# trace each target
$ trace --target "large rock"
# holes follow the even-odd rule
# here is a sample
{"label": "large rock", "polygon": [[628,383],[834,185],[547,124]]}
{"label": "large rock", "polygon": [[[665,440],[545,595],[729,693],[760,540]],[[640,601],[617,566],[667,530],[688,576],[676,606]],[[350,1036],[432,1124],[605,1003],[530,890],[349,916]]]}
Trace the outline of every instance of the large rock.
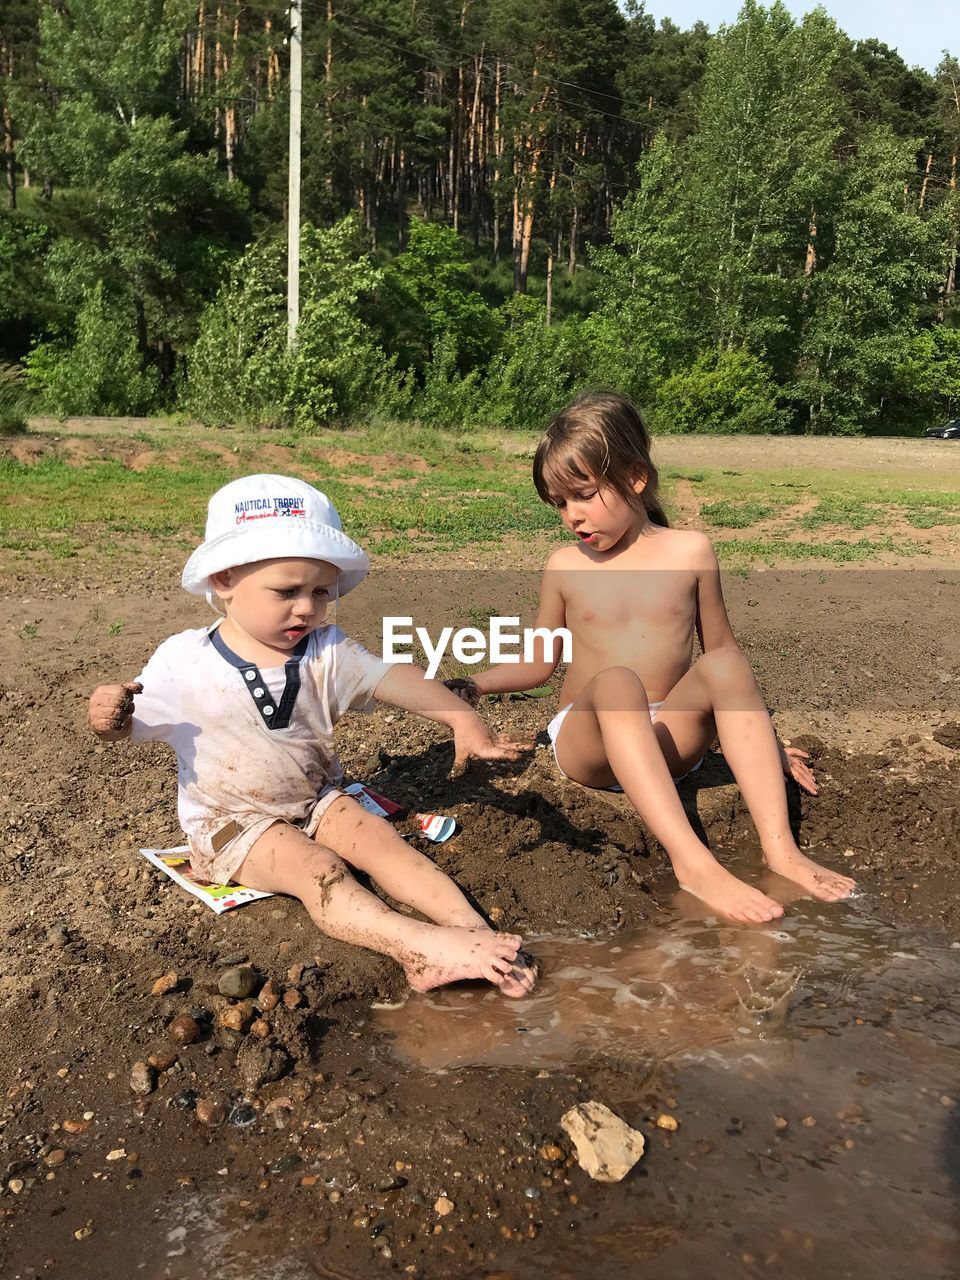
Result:
{"label": "large rock", "polygon": [[579,1165],[594,1179],[605,1182],[617,1182],[626,1175],[643,1154],[645,1143],[643,1135],[632,1128],[602,1103],[591,1100],[571,1108],[561,1118],[561,1126],[574,1143]]}

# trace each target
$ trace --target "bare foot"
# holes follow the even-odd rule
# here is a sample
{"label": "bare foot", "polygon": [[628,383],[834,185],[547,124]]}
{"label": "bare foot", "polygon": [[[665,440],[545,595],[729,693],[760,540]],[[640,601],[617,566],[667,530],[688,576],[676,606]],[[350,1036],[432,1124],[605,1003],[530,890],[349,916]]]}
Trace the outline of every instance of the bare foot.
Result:
{"label": "bare foot", "polygon": [[509,976],[516,960],[522,940],[519,935],[500,933],[487,928],[470,929],[436,926],[424,938],[425,945],[399,959],[410,985],[415,991],[424,992],[446,984],[463,980],[483,978],[499,987]]}
{"label": "bare foot", "polygon": [[528,954],[521,950],[517,954],[514,962],[498,984],[502,994],[512,998],[521,998],[529,994],[535,984],[538,974],[538,968],[535,960]]}
{"label": "bare foot", "polygon": [[773,871],[797,884],[817,899],[828,901],[838,901],[849,897],[857,885],[853,879],[823,867],[810,859],[798,850],[767,858],[767,863]]}
{"label": "bare foot", "polygon": [[711,858],[691,867],[673,864],[680,887],[693,894],[707,905],[726,917],[748,923],[768,922],[783,916],[783,909],[781,905],[758,890],[744,883]]}

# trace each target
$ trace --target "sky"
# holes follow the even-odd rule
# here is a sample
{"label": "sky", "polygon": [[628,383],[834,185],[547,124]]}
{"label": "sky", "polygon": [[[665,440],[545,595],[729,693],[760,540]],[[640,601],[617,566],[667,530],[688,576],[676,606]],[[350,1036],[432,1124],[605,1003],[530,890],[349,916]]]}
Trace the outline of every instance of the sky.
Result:
{"label": "sky", "polygon": [[[944,48],[960,56],[960,3],[956,0],[823,0],[823,6],[852,39],[875,38],[896,49],[908,65],[918,65],[930,71],[935,69]],[[666,17],[682,28],[688,28],[700,19],[713,31],[721,24],[734,22],[742,0],[645,0],[644,9],[658,20]],[[798,17],[816,6],[816,0],[783,0],[787,8]]]}

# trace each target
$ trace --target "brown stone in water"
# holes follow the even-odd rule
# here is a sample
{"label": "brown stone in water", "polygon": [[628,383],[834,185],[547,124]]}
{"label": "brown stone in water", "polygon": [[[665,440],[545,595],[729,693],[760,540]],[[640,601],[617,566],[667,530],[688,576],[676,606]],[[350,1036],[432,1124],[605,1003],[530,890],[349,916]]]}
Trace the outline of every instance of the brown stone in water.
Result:
{"label": "brown stone in water", "polygon": [[550,1163],[557,1163],[562,1162],[565,1158],[565,1153],[557,1144],[551,1143],[545,1143],[539,1149],[539,1153],[541,1158]]}
{"label": "brown stone in water", "polygon": [[272,979],[265,983],[256,999],[256,1003],[262,1012],[269,1012],[276,1008],[280,1001],[280,995]]}
{"label": "brown stone in water", "polygon": [[200,1026],[194,1018],[186,1013],[182,1013],[173,1019],[169,1025],[168,1033],[175,1042],[182,1045],[186,1045],[194,1043],[200,1039],[201,1033]]}
{"label": "brown stone in water", "polygon": [[225,1107],[222,1101],[215,1097],[206,1097],[198,1100],[196,1106],[195,1113],[198,1121],[205,1126],[213,1127],[222,1123],[225,1118]]}

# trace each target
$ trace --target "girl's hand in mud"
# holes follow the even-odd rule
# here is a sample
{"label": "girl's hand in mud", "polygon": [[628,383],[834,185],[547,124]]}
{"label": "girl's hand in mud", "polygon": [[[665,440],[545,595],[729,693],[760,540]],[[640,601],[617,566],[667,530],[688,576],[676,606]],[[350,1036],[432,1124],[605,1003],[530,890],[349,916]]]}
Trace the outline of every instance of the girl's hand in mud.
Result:
{"label": "girl's hand in mud", "polygon": [[468,678],[458,678],[443,682],[446,688],[450,690],[459,698],[473,708],[476,708],[482,695],[475,682]]}
{"label": "girl's hand in mud", "polygon": [[100,685],[91,696],[88,711],[88,722],[91,729],[98,734],[124,733],[128,728],[134,705],[134,696],[142,692],[142,685],[136,682],[129,682],[122,684]]}
{"label": "girl's hand in mud", "polygon": [[476,725],[457,729],[454,734],[455,758],[450,777],[457,778],[465,772],[472,759],[509,762],[518,760],[524,752],[532,750],[534,743],[528,740],[515,740],[504,737],[493,738],[478,719]]}
{"label": "girl's hand in mud", "polygon": [[781,762],[785,777],[791,778],[804,790],[812,795],[818,795],[818,789],[813,772],[807,762],[810,758],[809,753],[798,748],[787,745],[780,748]]}

